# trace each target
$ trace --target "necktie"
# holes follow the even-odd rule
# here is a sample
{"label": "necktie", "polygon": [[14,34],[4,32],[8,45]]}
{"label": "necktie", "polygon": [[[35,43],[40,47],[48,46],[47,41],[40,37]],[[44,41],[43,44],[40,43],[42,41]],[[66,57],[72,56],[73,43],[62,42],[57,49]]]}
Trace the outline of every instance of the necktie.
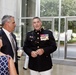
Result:
{"label": "necktie", "polygon": [[15,52],[16,48],[16,44],[14,39],[11,33],[10,35],[11,45],[13,50],[14,56],[14,63],[16,60],[16,53]]}

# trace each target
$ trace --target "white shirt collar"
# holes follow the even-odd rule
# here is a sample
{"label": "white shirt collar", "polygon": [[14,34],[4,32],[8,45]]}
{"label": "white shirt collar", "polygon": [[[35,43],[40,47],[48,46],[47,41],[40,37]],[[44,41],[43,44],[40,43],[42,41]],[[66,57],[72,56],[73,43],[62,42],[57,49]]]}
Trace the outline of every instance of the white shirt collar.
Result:
{"label": "white shirt collar", "polygon": [[10,32],[3,28],[2,28],[4,32],[5,32],[8,37],[10,33]]}
{"label": "white shirt collar", "polygon": [[9,40],[10,42],[10,32],[3,28],[2,28]]}

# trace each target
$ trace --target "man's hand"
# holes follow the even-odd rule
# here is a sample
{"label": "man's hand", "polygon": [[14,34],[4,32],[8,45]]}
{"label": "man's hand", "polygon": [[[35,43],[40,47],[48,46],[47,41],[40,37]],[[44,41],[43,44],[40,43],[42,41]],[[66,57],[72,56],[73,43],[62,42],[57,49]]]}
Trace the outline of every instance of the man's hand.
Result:
{"label": "man's hand", "polygon": [[35,52],[37,52],[37,55],[41,55],[45,52],[44,51],[43,49],[39,49]]}
{"label": "man's hand", "polygon": [[36,51],[32,51],[31,54],[31,56],[35,58],[36,56],[37,58],[37,52]]}
{"label": "man's hand", "polygon": [[0,38],[0,49],[3,45],[2,40]]}

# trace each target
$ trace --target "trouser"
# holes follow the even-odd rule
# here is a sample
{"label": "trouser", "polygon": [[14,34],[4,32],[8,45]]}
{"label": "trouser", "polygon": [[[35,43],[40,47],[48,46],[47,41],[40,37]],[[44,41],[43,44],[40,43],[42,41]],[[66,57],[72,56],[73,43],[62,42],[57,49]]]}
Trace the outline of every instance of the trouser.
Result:
{"label": "trouser", "polygon": [[17,73],[19,75],[18,64],[19,63],[14,62]]}
{"label": "trouser", "polygon": [[48,70],[40,72],[32,70],[30,70],[30,75],[51,75],[51,73],[52,69],[51,69],[49,70]]}

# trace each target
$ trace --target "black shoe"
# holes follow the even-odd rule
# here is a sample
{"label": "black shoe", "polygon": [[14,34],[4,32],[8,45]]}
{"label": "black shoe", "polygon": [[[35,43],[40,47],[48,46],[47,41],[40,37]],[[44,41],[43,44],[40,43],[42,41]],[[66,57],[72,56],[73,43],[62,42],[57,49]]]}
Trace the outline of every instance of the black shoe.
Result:
{"label": "black shoe", "polygon": [[28,69],[23,67],[24,70],[26,70]]}

